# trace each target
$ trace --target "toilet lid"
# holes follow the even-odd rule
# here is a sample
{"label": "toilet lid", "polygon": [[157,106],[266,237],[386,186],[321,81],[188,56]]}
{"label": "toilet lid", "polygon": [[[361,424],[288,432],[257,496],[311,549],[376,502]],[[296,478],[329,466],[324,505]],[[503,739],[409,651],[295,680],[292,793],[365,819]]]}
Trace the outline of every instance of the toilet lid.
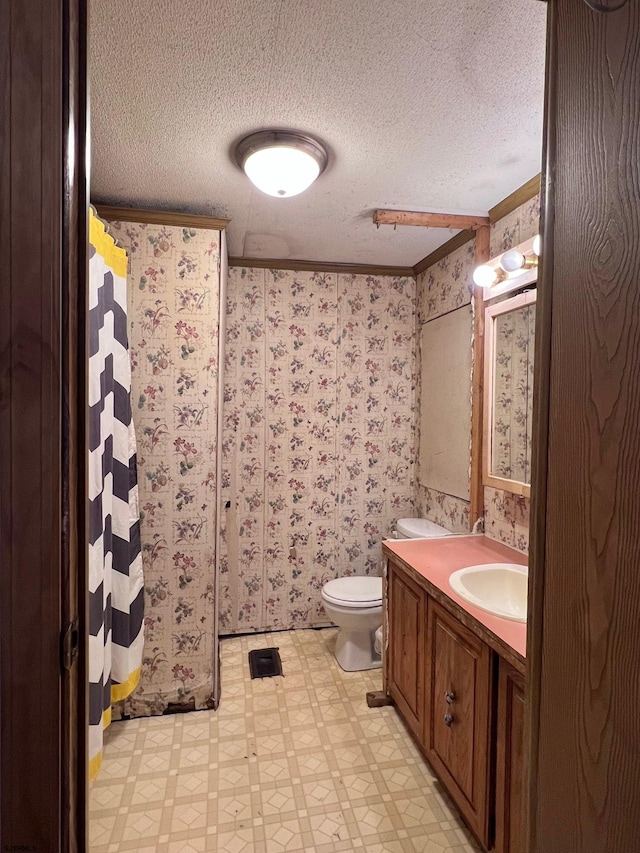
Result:
{"label": "toilet lid", "polygon": [[382,578],[378,576],[352,576],[331,580],[325,584],[322,591],[323,596],[329,601],[340,605],[358,608],[372,607],[381,604],[382,598]]}
{"label": "toilet lid", "polygon": [[420,518],[400,518],[396,524],[396,529],[399,534],[406,538],[431,538],[441,536],[452,535],[450,531],[439,525],[426,519]]}

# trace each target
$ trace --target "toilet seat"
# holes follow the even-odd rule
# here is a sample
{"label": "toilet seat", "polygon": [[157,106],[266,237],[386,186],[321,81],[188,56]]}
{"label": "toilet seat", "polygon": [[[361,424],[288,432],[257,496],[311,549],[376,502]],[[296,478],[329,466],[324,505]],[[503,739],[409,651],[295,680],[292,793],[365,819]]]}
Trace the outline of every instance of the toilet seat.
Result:
{"label": "toilet seat", "polygon": [[349,576],[351,577],[338,578],[327,582],[322,589],[322,597],[328,602],[337,606],[352,608],[370,608],[382,605],[382,578],[375,576]]}

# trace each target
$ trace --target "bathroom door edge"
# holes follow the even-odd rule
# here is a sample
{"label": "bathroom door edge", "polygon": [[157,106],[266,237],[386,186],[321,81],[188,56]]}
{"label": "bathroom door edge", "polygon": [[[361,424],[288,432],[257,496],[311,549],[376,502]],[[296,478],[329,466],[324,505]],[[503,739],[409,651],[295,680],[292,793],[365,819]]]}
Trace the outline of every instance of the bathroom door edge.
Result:
{"label": "bathroom door edge", "polygon": [[[0,738],[0,845],[3,849],[32,849],[73,853],[86,851],[86,712],[84,572],[86,561],[84,456],[85,388],[85,326],[87,162],[86,56],[87,4],[82,0],[5,0],[0,6],[0,54],[2,65],[0,96],[0,253],[3,265],[0,312],[0,690],[2,724]],[[78,618],[78,654],[63,660],[63,638],[67,629]]]}

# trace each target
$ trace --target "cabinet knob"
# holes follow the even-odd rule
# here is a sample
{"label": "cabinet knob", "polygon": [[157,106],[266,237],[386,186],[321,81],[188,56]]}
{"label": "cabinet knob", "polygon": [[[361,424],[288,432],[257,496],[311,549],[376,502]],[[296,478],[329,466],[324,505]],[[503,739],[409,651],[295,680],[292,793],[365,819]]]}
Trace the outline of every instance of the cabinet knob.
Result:
{"label": "cabinet knob", "polygon": [[447,703],[450,704],[455,700],[455,693],[452,691],[446,691],[445,694],[445,698]]}
{"label": "cabinet knob", "polygon": [[453,716],[448,713],[444,715],[443,719],[446,726],[451,727],[454,720]]}

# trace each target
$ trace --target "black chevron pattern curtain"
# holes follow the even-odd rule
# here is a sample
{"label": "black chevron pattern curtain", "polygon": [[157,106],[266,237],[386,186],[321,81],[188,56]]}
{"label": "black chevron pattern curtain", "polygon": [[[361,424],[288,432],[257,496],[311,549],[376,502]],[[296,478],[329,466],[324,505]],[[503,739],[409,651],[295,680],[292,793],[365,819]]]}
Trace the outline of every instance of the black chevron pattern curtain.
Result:
{"label": "black chevron pattern curtain", "polygon": [[128,696],[135,688],[140,677],[143,647],[143,585],[135,441],[130,403],[131,373],[127,334],[127,296],[126,289],[127,255],[106,232],[104,225],[91,209],[90,214],[89,317],[89,559],[89,759],[89,779],[95,778],[101,764],[104,729],[111,723],[111,704]]}

